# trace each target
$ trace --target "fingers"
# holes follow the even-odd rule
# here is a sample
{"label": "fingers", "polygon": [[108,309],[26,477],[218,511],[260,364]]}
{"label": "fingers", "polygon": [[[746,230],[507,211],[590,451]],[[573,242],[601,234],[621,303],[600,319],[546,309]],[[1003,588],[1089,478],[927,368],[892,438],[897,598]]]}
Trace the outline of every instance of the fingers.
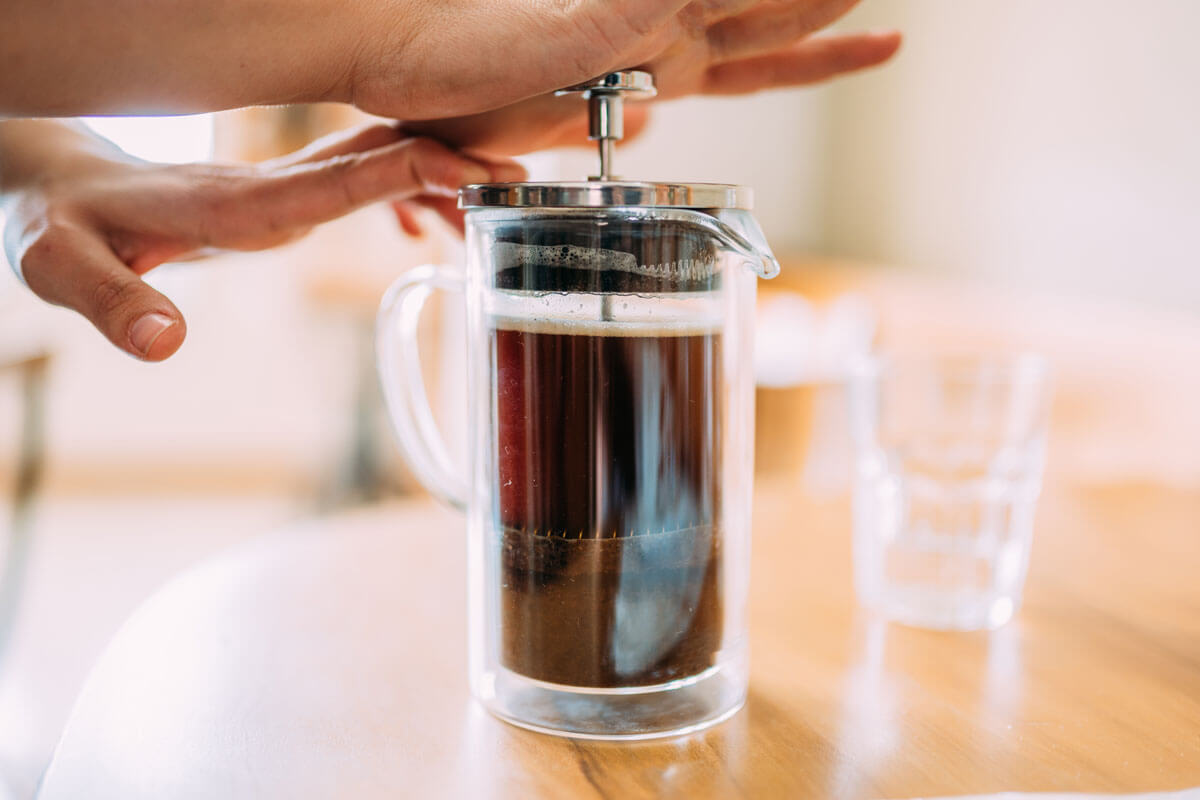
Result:
{"label": "fingers", "polygon": [[877,65],[894,55],[902,41],[898,32],[886,32],[810,38],[786,51],[717,65],[708,70],[703,91],[708,94],[740,94],[765,89],[804,85],[819,82],[841,74]]}
{"label": "fingers", "polygon": [[773,52],[790,45],[830,24],[850,10],[859,0],[795,0],[784,3],[760,3],[747,12],[714,24],[708,29],[707,38],[713,63],[732,61]]}
{"label": "fingers", "polygon": [[177,351],[186,336],[186,326],[181,314],[171,301],[147,284],[115,256],[102,239],[89,229],[70,223],[56,223],[41,230],[18,248],[20,270],[31,290],[46,301],[73,309],[85,317],[117,347],[142,360],[161,361]]}
{"label": "fingers", "polygon": [[294,152],[261,164],[265,169],[275,169],[326,160],[341,155],[364,152],[399,142],[404,136],[397,125],[382,123],[374,123],[333,133],[316,140],[303,148]]}
{"label": "fingers", "polygon": [[465,212],[457,206],[457,201],[451,198],[424,197],[410,200],[399,201],[393,204],[393,209],[403,232],[414,237],[422,237],[425,232],[425,225],[420,216],[420,212],[424,209],[432,210],[461,236],[465,233]]}
{"label": "fingers", "polygon": [[272,244],[289,231],[306,229],[375,202],[427,195],[452,198],[463,184],[517,180],[525,173],[514,163],[470,158],[430,139],[409,139],[362,152],[351,152],[320,160],[270,170],[258,179],[236,182],[225,201],[210,205],[205,228],[209,246],[251,249]]}
{"label": "fingers", "polygon": [[411,201],[403,200],[392,203],[393,211],[403,232],[412,237],[419,238],[424,235],[424,228],[419,217],[419,207]]}
{"label": "fingers", "polygon": [[557,132],[563,124],[578,123],[581,119],[586,126],[586,104],[550,94],[543,94],[496,110],[473,115],[433,120],[409,121],[402,123],[404,131],[413,136],[427,136],[457,147],[478,148],[491,153],[512,154],[534,151],[556,146]]}
{"label": "fingers", "polygon": [[693,0],[679,13],[694,31],[703,31],[717,21],[742,13],[759,4],[763,0]]}
{"label": "fingers", "polygon": [[[403,130],[411,135],[426,136],[463,148],[476,148],[494,154],[514,155],[565,146],[588,146],[588,123],[585,104],[552,95],[541,95],[504,108],[483,114],[439,120],[408,122],[403,123]],[[624,110],[625,142],[633,139],[643,131],[649,116],[649,103],[627,103]],[[523,177],[510,177],[503,180],[523,180]]]}
{"label": "fingers", "polygon": [[[691,5],[685,0],[622,0],[603,0],[593,4],[600,8],[600,14],[622,20],[633,31],[642,35],[665,23],[686,6]],[[730,0],[706,0],[711,4],[719,4]]]}
{"label": "fingers", "polygon": [[[394,201],[392,207],[401,228],[408,235],[419,238],[424,235],[425,225],[420,217],[420,210],[425,209],[432,210],[461,236],[465,233],[465,214],[458,206],[457,196],[419,195],[411,198]],[[493,176],[493,182],[507,182],[523,180],[528,176],[524,167],[517,163],[508,159],[484,154],[477,154],[472,157],[490,169]]]}
{"label": "fingers", "polygon": [[432,210],[452,228],[462,235],[465,231],[465,214],[463,210],[459,209],[456,200],[449,198],[431,197],[429,198],[421,198],[419,202],[423,206]]}

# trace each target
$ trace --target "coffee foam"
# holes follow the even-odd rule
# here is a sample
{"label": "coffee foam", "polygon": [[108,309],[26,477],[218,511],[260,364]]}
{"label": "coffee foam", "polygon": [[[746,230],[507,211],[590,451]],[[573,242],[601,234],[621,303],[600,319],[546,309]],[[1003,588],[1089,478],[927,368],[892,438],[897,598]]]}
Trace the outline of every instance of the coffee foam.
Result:
{"label": "coffee foam", "polygon": [[615,271],[667,280],[693,281],[706,280],[713,276],[716,262],[711,258],[700,259],[688,258],[654,264],[639,264],[633,253],[601,248],[589,248],[572,245],[530,245],[507,242],[497,242],[492,247],[492,262],[497,272],[513,268],[540,267],[565,268],[586,271]]}
{"label": "coffee foam", "polygon": [[675,337],[719,334],[721,329],[720,320],[712,318],[681,320],[617,320],[522,318],[499,316],[492,316],[489,325],[494,329],[529,333],[610,337]]}

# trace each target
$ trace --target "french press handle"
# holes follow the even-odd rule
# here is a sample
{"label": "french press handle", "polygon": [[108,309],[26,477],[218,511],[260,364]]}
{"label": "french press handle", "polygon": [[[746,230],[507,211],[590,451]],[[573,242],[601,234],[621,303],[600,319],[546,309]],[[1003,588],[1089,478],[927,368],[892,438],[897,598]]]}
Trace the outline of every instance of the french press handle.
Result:
{"label": "french press handle", "polygon": [[649,99],[657,94],[652,74],[642,71],[628,70],[610,73],[590,81],[557,91],[556,95],[580,94],[589,102],[589,140],[599,142],[600,171],[598,176],[590,176],[590,180],[613,181],[612,167],[615,142],[624,138],[623,103],[626,96],[632,99]]}

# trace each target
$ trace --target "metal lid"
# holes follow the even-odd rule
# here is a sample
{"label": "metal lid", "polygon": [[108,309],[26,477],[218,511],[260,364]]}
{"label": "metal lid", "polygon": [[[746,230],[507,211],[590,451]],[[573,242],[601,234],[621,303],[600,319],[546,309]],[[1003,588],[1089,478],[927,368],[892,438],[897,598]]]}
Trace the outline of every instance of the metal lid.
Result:
{"label": "metal lid", "polygon": [[735,209],[750,210],[754,204],[750,188],[732,185],[701,183],[663,183],[612,181],[580,182],[475,184],[463,187],[459,193],[459,206],[464,209],[483,208],[582,208],[639,207],[702,209]]}

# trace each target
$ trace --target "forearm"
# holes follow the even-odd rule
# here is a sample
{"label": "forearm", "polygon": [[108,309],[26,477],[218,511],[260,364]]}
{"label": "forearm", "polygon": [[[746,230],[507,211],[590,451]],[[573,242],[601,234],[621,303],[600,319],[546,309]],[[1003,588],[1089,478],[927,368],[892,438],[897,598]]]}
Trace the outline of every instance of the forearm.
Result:
{"label": "forearm", "polygon": [[2,0],[4,23],[0,36],[0,116],[67,116],[116,113],[190,113],[258,104],[350,99],[352,78],[369,31],[373,49],[394,30],[403,30],[403,9],[411,4],[385,0]]}

